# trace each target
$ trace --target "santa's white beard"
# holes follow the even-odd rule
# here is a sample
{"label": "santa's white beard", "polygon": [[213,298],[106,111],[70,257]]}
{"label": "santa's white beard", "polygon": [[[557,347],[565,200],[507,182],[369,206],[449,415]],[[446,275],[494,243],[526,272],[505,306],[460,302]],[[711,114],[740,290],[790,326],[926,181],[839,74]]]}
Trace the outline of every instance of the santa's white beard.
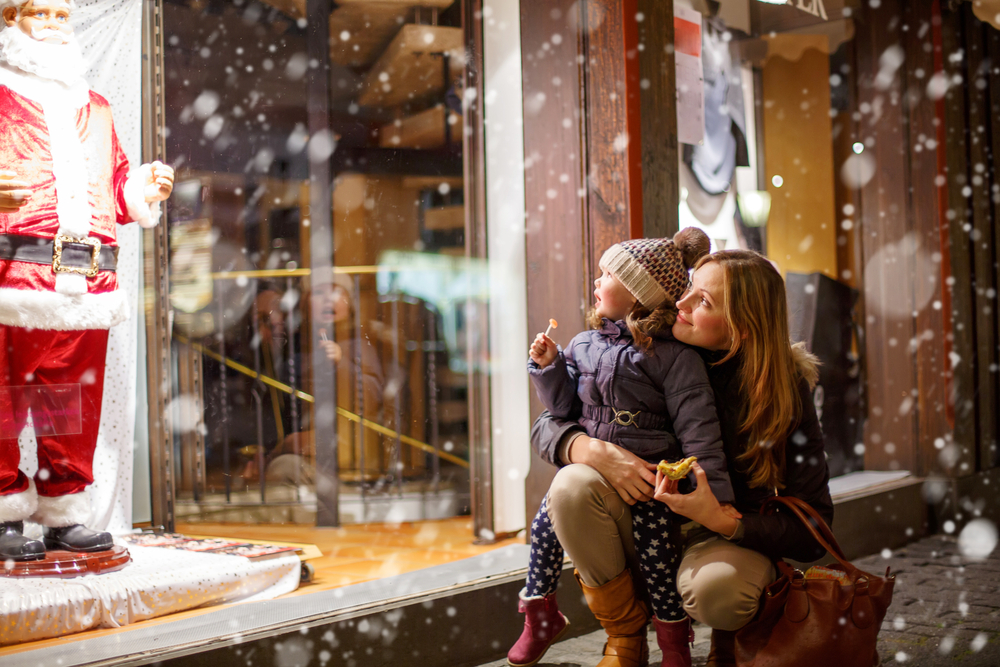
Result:
{"label": "santa's white beard", "polygon": [[0,59],[8,64],[25,72],[70,85],[82,80],[85,69],[85,64],[80,46],[74,35],[69,35],[66,44],[51,44],[38,41],[25,34],[19,29],[13,26],[0,30]]}

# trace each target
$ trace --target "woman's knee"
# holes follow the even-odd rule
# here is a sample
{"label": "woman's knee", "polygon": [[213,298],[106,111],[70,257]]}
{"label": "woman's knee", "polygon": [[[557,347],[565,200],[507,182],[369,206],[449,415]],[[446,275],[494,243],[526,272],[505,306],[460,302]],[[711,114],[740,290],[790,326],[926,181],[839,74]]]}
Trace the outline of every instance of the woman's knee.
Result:
{"label": "woman's knee", "polygon": [[723,563],[717,563],[697,568],[695,571],[681,572],[678,577],[678,586],[686,612],[693,618],[713,628],[721,630],[736,630],[747,624],[755,616],[759,602],[759,589],[742,578],[737,570]]}

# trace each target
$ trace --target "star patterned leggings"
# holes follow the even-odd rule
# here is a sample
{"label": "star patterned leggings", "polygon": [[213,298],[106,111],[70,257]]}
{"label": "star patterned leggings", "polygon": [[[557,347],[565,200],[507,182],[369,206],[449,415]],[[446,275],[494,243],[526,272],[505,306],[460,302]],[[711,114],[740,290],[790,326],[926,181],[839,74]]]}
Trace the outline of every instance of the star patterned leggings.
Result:
{"label": "star patterned leggings", "polygon": [[[675,621],[685,619],[685,614],[675,580],[680,557],[679,549],[669,540],[669,529],[673,520],[669,508],[663,503],[654,500],[637,503],[631,507],[633,532],[641,570],[648,588],[655,616],[662,621]],[[555,592],[561,572],[564,553],[552,526],[548,513],[548,497],[546,495],[532,524],[528,574],[525,597],[545,597]]]}

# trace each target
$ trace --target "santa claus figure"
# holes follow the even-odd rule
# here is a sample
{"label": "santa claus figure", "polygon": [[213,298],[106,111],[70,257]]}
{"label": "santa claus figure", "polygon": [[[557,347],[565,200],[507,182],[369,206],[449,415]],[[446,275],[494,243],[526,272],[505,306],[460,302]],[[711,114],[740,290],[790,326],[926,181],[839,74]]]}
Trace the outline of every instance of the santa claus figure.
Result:
{"label": "santa claus figure", "polygon": [[[90,90],[83,77],[84,59],[71,27],[72,3],[61,0],[0,0],[0,303],[0,561],[44,559],[46,548],[88,552],[112,548],[111,535],[86,528],[91,512],[87,489],[93,483],[92,465],[100,419],[109,328],[128,318],[129,306],[117,278],[116,226],[134,221],[147,228],[159,222],[159,202],[167,198],[173,186],[173,170],[157,161],[131,171],[115,133],[109,102]],[[31,480],[19,468],[18,436],[30,416],[36,432],[38,471]],[[23,536],[23,521],[30,519],[44,526],[44,540],[31,540]]]}

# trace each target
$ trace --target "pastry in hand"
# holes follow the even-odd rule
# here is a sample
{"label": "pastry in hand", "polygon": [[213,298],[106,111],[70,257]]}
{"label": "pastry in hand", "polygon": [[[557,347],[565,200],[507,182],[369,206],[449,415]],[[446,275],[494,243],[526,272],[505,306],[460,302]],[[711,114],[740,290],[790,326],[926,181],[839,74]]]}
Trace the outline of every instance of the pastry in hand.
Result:
{"label": "pastry in hand", "polygon": [[693,464],[696,462],[697,458],[693,456],[671,463],[663,459],[657,466],[657,470],[671,480],[679,480],[685,478],[689,473]]}

